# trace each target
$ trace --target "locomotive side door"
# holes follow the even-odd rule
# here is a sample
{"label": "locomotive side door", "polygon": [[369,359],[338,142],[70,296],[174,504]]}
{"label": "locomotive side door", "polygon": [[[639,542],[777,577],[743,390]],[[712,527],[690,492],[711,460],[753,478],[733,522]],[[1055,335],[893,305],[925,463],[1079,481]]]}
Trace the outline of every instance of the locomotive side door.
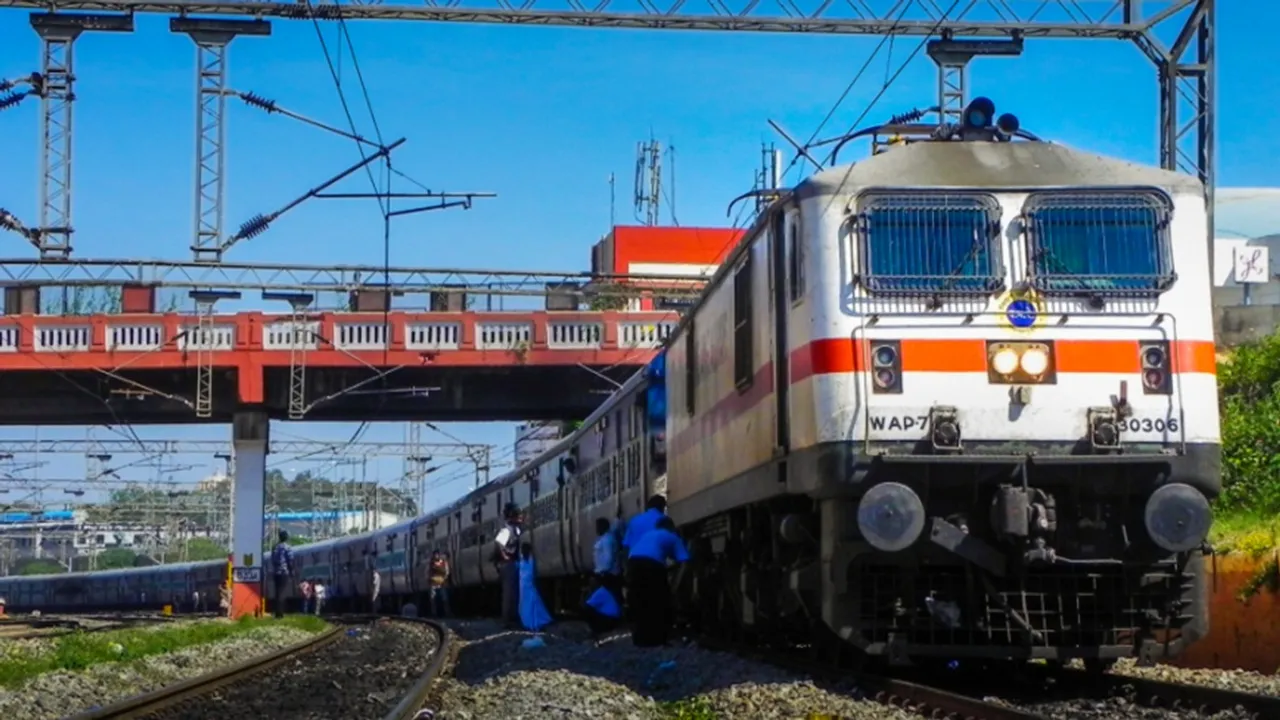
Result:
{"label": "locomotive side door", "polygon": [[789,321],[792,276],[789,271],[793,256],[800,248],[797,223],[798,212],[786,212],[776,209],[771,220],[769,237],[771,289],[770,305],[772,320],[774,380],[776,408],[774,457],[777,461],[777,481],[787,482],[787,459],[790,448],[790,362]]}

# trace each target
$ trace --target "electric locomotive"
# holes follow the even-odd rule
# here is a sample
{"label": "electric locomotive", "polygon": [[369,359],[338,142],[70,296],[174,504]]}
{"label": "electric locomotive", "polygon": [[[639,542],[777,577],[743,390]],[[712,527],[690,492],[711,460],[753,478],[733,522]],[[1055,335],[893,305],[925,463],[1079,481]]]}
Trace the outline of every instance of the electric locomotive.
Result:
{"label": "electric locomotive", "polygon": [[[523,507],[545,595],[553,605],[576,605],[590,567],[593,521],[638,513],[646,496],[666,489],[670,513],[691,545],[692,567],[678,592],[705,627],[783,636],[898,663],[960,658],[1084,660],[1097,669],[1122,656],[1151,661],[1176,654],[1207,631],[1204,561],[1210,502],[1221,487],[1205,190],[1196,179],[1040,141],[978,98],[957,125],[916,123],[919,115],[853,134],[873,141],[867,159],[823,170],[774,198],[711,281],[705,294],[670,333],[656,360],[616,391],[580,428],[540,456],[444,507],[396,526],[298,549],[305,575],[327,580],[339,608],[365,593],[370,564],[389,572],[382,589],[389,607],[424,599],[431,550],[451,553],[456,607],[484,605],[496,597],[497,577],[486,550],[508,501]],[[9,579],[43,592],[59,578]],[[149,581],[163,569],[130,570]]]}
{"label": "electric locomotive", "polygon": [[826,641],[895,663],[966,658],[1067,660],[1080,657],[1096,668],[1130,655],[1148,662],[1177,653],[1208,630],[1203,561],[1212,498],[1220,491],[1220,458],[1205,192],[1194,178],[1041,141],[980,97],[957,124],[897,122],[851,135],[873,141],[869,158],[820,171],[773,200],[667,343],[669,513],[691,540],[695,566],[688,606],[705,608],[702,621],[758,632],[821,628]]}

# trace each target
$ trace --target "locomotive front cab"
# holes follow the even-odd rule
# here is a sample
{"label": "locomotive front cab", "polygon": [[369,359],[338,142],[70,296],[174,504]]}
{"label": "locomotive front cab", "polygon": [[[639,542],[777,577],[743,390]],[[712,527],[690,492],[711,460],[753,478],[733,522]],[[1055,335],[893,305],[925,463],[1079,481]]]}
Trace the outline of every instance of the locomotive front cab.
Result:
{"label": "locomotive front cab", "polygon": [[849,171],[848,212],[838,236],[847,239],[852,282],[846,322],[852,343],[854,373],[827,382],[833,396],[851,398],[850,498],[823,502],[823,535],[831,537],[832,593],[824,607],[828,625],[870,653],[898,657],[937,654],[1061,659],[1171,656],[1207,631],[1201,551],[1212,519],[1208,503],[1220,490],[1220,452],[1203,187],[1193,179],[1040,142],[1010,142],[1014,133],[973,127],[995,112],[984,105],[966,127],[890,147]]}

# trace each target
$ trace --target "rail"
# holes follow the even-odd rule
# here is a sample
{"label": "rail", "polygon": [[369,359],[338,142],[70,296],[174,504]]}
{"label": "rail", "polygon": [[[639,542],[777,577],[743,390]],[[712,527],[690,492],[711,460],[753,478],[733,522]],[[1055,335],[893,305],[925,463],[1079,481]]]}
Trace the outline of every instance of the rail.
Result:
{"label": "rail", "polygon": [[761,648],[715,638],[704,638],[699,642],[703,647],[749,657],[791,671],[834,683],[851,683],[868,698],[885,705],[902,708],[925,717],[964,718],[968,720],[1048,720],[1044,715],[1014,706],[990,702],[940,688],[890,677],[854,671],[832,664],[786,654],[777,651],[761,652]]}
{"label": "rail", "polygon": [[[117,630],[143,624],[155,624],[172,621],[176,618],[158,615],[138,617],[93,617],[95,616],[32,618],[8,618],[0,619],[0,639],[15,640],[57,637],[75,632],[94,633]],[[87,622],[99,622],[103,624],[88,627]]]}
{"label": "rail", "polygon": [[886,705],[899,706],[926,717],[957,717],[975,720],[1048,720],[1044,715],[1023,709],[994,703],[941,689],[893,678],[869,675],[856,675],[853,681],[874,699]]}
{"label": "rail", "polygon": [[1136,703],[1175,709],[1192,709],[1206,715],[1216,712],[1227,712],[1239,708],[1263,718],[1280,718],[1280,697],[1262,695],[1192,684],[1185,684],[1111,673],[1096,675],[1073,669],[1063,669],[1051,673],[1049,677],[1057,681],[1064,691],[1077,693],[1090,690],[1107,695],[1134,694]]}
{"label": "rail", "polygon": [[[314,652],[333,644],[342,637],[347,625],[367,623],[377,620],[378,616],[355,616],[345,615],[332,618],[339,625],[298,643],[236,665],[227,667],[93,710],[73,716],[68,720],[132,720],[147,717],[154,713],[202,696],[227,685],[270,670],[296,657]],[[436,648],[422,674],[401,700],[383,720],[412,720],[426,700],[435,681],[443,669],[448,649],[446,645],[450,637],[448,630],[438,623],[424,619],[395,617],[390,619],[427,625],[435,630],[438,640]]]}
{"label": "rail", "polygon": [[151,692],[125,699],[113,704],[73,716],[70,720],[128,720],[142,717],[186,700],[201,696],[216,689],[254,674],[271,669],[295,657],[318,650],[338,640],[344,628],[335,627],[306,640],[240,664],[220,669],[195,678],[163,687]]}

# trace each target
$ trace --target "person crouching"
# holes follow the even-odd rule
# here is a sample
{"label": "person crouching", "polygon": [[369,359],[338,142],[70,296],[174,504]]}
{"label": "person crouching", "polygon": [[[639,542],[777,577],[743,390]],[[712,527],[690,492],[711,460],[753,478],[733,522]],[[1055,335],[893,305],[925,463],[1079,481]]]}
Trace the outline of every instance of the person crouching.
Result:
{"label": "person crouching", "polygon": [[666,645],[673,622],[673,606],[672,593],[667,574],[667,560],[682,564],[689,560],[687,549],[675,530],[673,520],[664,516],[657,523],[655,527],[636,540],[631,548],[628,563],[628,600],[633,616],[632,638],[635,647],[653,647]]}
{"label": "person crouching", "polygon": [[598,642],[603,635],[617,628],[622,623],[622,606],[615,594],[608,585],[600,584],[589,596],[584,604],[583,615],[592,635],[592,640]]}

